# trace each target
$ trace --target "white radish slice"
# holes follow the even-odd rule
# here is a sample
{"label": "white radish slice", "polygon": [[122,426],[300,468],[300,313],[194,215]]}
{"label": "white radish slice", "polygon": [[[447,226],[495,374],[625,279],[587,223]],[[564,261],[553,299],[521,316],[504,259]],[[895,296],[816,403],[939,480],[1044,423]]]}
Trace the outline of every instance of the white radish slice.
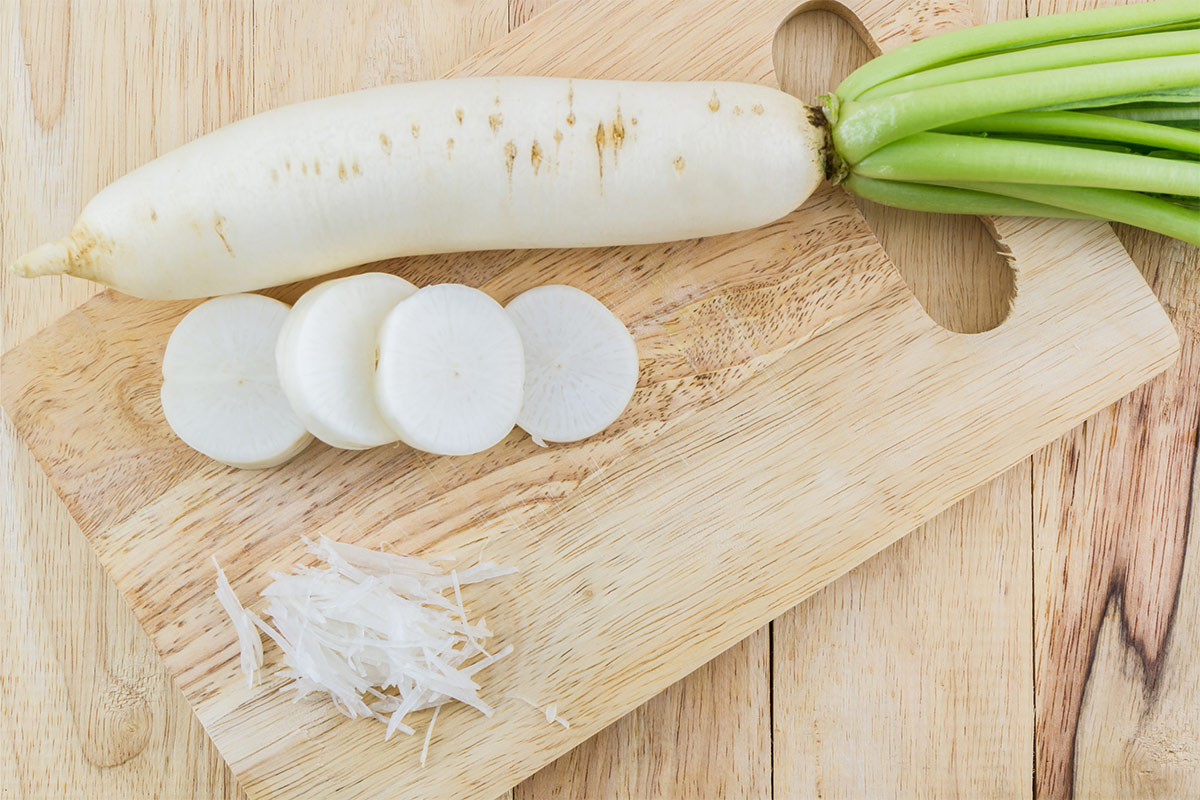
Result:
{"label": "white radish slice", "polygon": [[563,285],[549,285],[528,290],[511,301],[506,308],[521,334],[526,358],[525,398],[517,423],[538,442],[574,442],[596,434],[616,420],[629,403],[637,383],[638,357],[633,338],[622,322],[599,301],[579,289]]}
{"label": "white radish slice", "polygon": [[379,328],[389,311],[418,290],[414,285],[394,275],[383,273],[365,273],[322,283],[305,293],[295,304],[283,325],[276,351],[281,386],[296,414],[313,435],[332,446],[350,449],[365,449],[396,441],[397,437],[379,412],[375,401],[374,378]]}
{"label": "white radish slice", "polygon": [[260,295],[240,294],[215,298],[196,307],[183,318],[171,334],[163,357],[161,400],[164,414],[172,430],[190,447],[222,463],[250,470],[281,464],[304,449],[313,439],[291,409],[278,381],[275,360],[275,343],[288,312],[288,305]]}
{"label": "white radish slice", "polygon": [[511,318],[497,302],[479,290],[454,283],[424,287],[389,313],[380,329],[378,365],[375,384],[378,406],[385,419],[402,441],[417,449],[442,455],[465,455],[480,452],[500,442],[513,429],[522,403],[525,368],[521,338]]}

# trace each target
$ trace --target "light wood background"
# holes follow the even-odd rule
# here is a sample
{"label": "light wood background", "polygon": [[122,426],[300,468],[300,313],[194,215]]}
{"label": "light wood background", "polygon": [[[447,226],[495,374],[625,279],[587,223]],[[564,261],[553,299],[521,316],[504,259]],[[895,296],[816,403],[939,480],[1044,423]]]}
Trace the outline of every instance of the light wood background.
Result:
{"label": "light wood background", "polygon": [[[1176,320],[1185,354],[1175,370],[997,480],[890,550],[836,583],[516,789],[516,797],[1014,796],[1149,797],[1200,797],[1200,575],[1188,548],[1196,443],[1197,249],[1126,230],[1121,237]],[[20,139],[23,159],[2,158],[0,262],[21,246],[65,229],[85,198],[132,165],[105,160],[112,173],[96,174],[95,160],[64,146],[68,135],[94,141],[120,139],[139,162],[204,132],[199,120],[227,120],[252,112],[230,98],[246,98],[244,59],[295,96],[341,91],[366,75],[376,80],[434,76],[520,23],[546,3],[444,0],[304,3],[304,29],[283,1],[257,3],[249,20],[220,2],[10,3],[0,19],[7,73],[1,89],[5,120],[0,146]],[[237,797],[237,788],[65,511],[4,418],[2,466],[4,541],[0,556],[0,797]],[[979,222],[865,209],[869,219],[934,317],[959,330],[981,330],[1000,319],[1011,284]],[[785,85],[805,95],[824,87],[866,54],[843,23],[811,13],[782,33],[779,51]],[[79,283],[15,283],[3,278],[3,351],[11,348],[87,296]],[[154,101],[155,124],[146,126],[90,102],[102,80]],[[1021,4],[981,0],[957,18],[985,20],[1024,14]],[[337,42],[364,42],[368,58],[347,64]],[[271,43],[284,39],[308,58],[282,62]],[[965,262],[978,265],[971,275],[947,270]],[[29,81],[33,100],[13,90]]]}

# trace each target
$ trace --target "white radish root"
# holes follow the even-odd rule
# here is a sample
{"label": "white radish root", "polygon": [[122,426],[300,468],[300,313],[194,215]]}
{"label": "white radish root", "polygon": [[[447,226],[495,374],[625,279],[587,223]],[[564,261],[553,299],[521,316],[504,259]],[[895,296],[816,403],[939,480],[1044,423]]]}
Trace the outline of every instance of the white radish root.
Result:
{"label": "white radish root", "polygon": [[622,322],[598,300],[577,288],[561,285],[547,285],[526,291],[505,306],[521,334],[526,362],[525,395],[517,424],[538,442],[574,442],[597,434],[615,421],[630,402],[637,382],[638,357],[633,338]]}
{"label": "white radish root", "polygon": [[376,400],[381,414],[401,440],[418,450],[445,455],[465,455],[480,452],[500,442],[514,427],[522,404],[525,367],[521,338],[511,318],[498,303],[479,290],[453,284],[426,286],[396,307],[384,321],[379,334],[379,360],[375,378]]}
{"label": "white radish root", "polygon": [[283,325],[276,351],[280,383],[296,414],[312,434],[328,444],[347,449],[364,449],[394,442],[397,438],[376,407],[374,380],[378,333],[383,319],[398,304],[417,291],[416,287],[399,277],[384,273],[365,273],[322,283],[307,292],[295,303]]}
{"label": "white radish root", "polygon": [[500,248],[567,247],[651,243],[713,235],[764,225],[796,209],[823,178],[823,124],[799,99],[766,86],[721,82],[628,82],[504,76],[404,83],[282,107],[233,123],[151,161],[107,186],[86,205],[69,236],[35,249],[10,266],[24,277],[65,273],[107,284],[131,295],[155,299],[188,298],[255,290],[393,256]]}
{"label": "white radish root", "polygon": [[160,396],[165,417],[172,430],[190,447],[217,461],[239,468],[256,469],[278,465],[302,451],[313,439],[291,409],[278,381],[275,360],[275,345],[289,306],[265,296],[241,294],[212,299],[196,307],[179,322],[168,342],[162,364],[163,383]]}

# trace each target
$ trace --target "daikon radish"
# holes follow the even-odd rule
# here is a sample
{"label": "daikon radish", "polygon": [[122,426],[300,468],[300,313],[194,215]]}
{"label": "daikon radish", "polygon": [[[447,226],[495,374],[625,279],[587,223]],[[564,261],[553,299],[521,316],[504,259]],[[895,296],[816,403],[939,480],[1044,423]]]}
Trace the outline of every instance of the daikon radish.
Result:
{"label": "daikon radish", "polygon": [[399,277],[385,273],[365,273],[322,283],[305,293],[293,306],[283,325],[276,348],[280,383],[293,409],[311,433],[328,444],[347,449],[366,449],[398,440],[377,409],[374,387],[378,332],[383,319],[399,303],[417,291],[417,287]]}
{"label": "daikon radish", "polygon": [[638,357],[634,341],[624,324],[598,300],[573,286],[551,285],[532,288],[510,301],[506,308],[522,337],[526,363],[525,396],[517,424],[538,442],[574,442],[597,434],[617,419],[632,397],[637,382]]}
{"label": "daikon radish", "polygon": [[313,439],[293,412],[278,382],[274,349],[289,306],[261,295],[240,294],[207,300],[188,313],[171,334],[163,357],[161,399],[163,412],[171,429],[188,445],[215,460],[236,467],[255,469],[278,465],[298,454]]}
{"label": "daikon radish", "polygon": [[89,201],[69,236],[31,251],[11,267],[23,277],[65,273],[107,284],[134,296],[158,299],[190,298],[254,290],[392,256],[484,249],[593,246],[658,242],[723,233],[767,224],[798,207],[823,177],[821,117],[796,98],[766,86],[716,82],[626,82],[524,77],[458,79],[398,84],[282,107],[228,125],[166,154],[115,181]]}
{"label": "daikon radish", "polygon": [[400,439],[414,448],[441,455],[466,455],[483,451],[501,441],[513,429],[522,405],[525,367],[521,337],[511,318],[496,301],[477,289],[455,284],[443,284],[424,287],[396,307],[385,319],[379,333],[379,354],[375,380],[376,399],[380,413]]}

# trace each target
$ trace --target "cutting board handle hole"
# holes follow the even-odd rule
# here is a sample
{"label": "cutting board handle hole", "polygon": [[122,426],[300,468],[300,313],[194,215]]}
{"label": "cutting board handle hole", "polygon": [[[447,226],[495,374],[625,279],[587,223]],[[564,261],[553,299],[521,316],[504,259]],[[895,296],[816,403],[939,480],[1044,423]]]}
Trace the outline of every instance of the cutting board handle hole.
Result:
{"label": "cutting board handle hole", "polygon": [[[945,328],[959,333],[979,333],[998,327],[1009,315],[1015,295],[1014,273],[990,231],[977,217],[927,214],[889,208],[854,197],[856,205],[891,260],[930,317]],[[809,102],[836,87],[845,76],[879,52],[861,22],[845,6],[824,0],[802,4],[776,31],[773,49],[774,69],[781,88]]]}

